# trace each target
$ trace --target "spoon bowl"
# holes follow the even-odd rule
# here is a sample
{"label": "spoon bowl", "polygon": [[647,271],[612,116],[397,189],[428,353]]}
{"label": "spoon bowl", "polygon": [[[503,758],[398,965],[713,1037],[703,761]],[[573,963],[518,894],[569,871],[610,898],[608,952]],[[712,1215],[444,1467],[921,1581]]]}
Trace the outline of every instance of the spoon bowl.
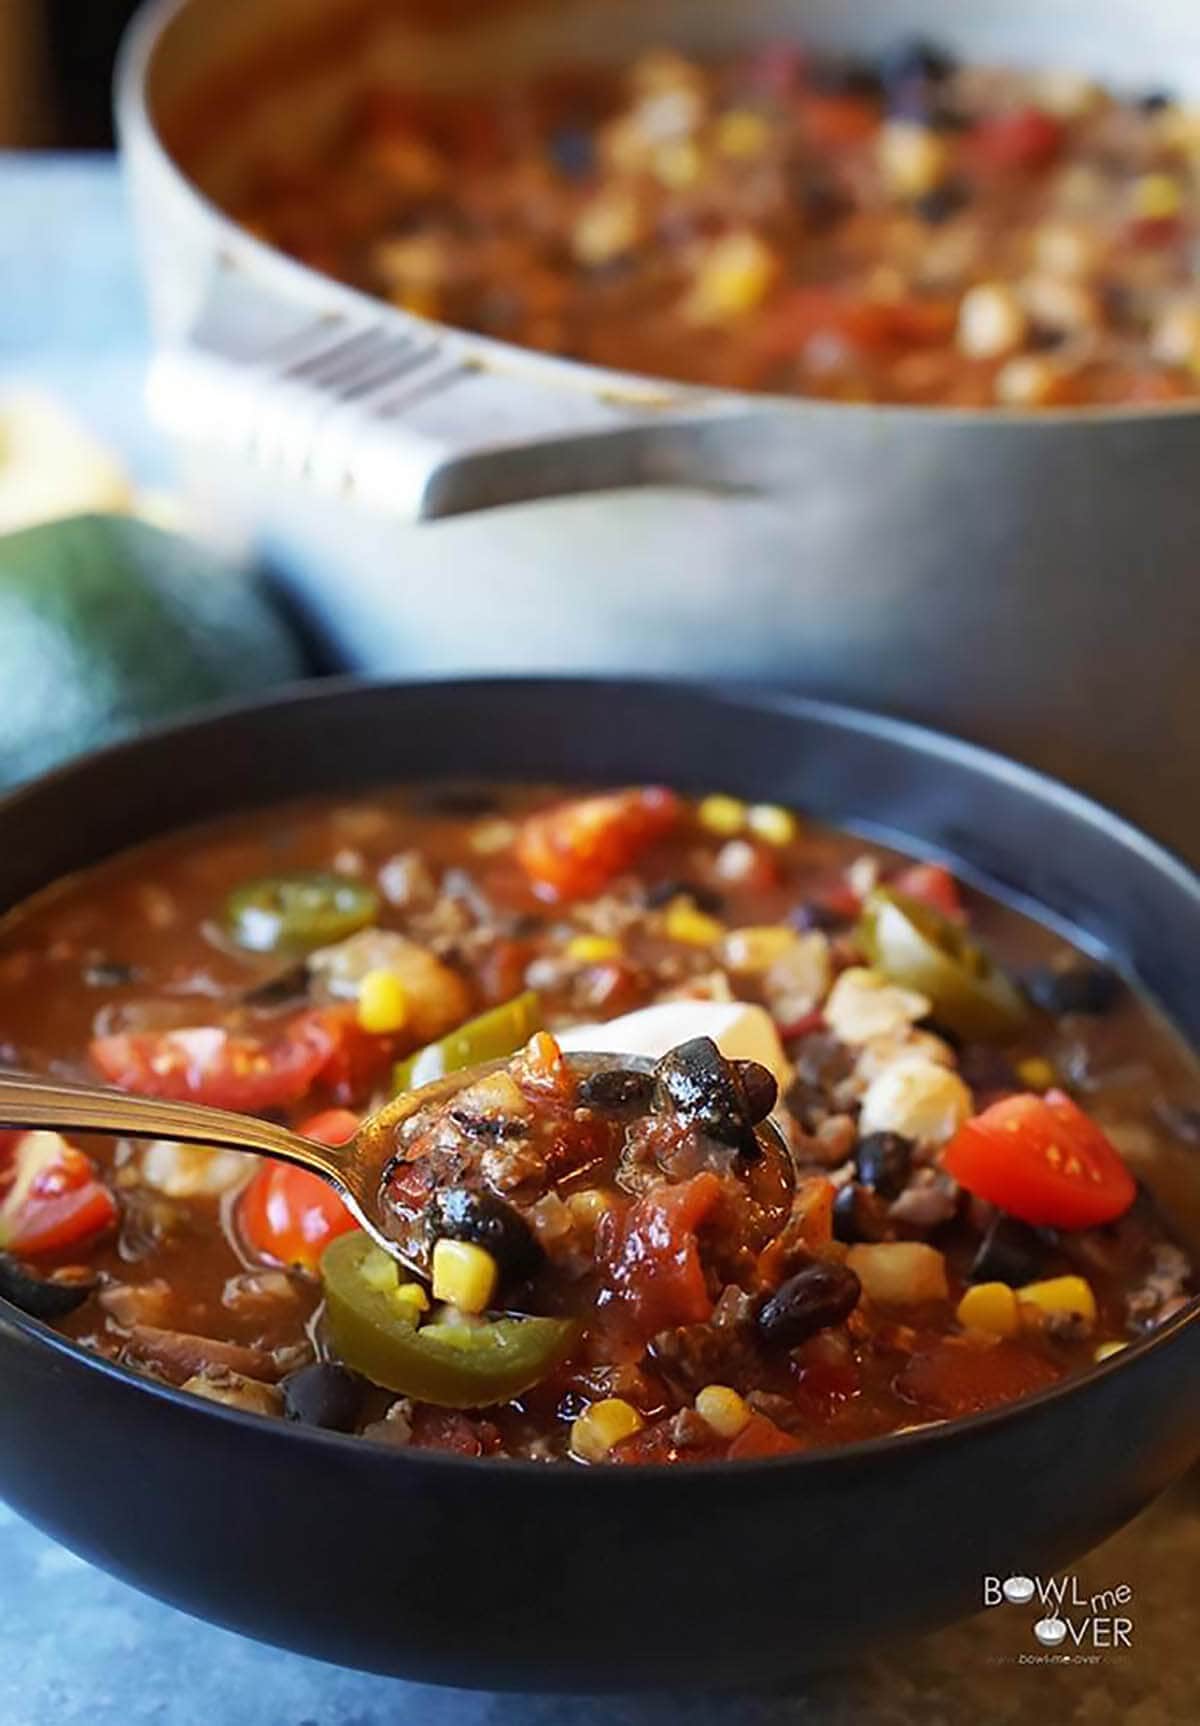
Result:
{"label": "spoon bowl", "polygon": [[[458,1069],[392,1099],[362,1121],[355,1135],[341,1144],[328,1146],[273,1122],[204,1105],[151,1098],[71,1080],[9,1071],[0,1072],[0,1126],[171,1140],[272,1158],[304,1169],[332,1185],[359,1225],[408,1273],[428,1282],[428,1266],[390,1231],[385,1191],[389,1174],[400,1157],[398,1139],[405,1123],[418,1113],[449,1098],[508,1064],[505,1058]],[[647,1057],[572,1051],[564,1057],[579,1077],[615,1066],[651,1073],[655,1063]],[[786,1189],[794,1187],[794,1167],[781,1135],[768,1119],[755,1129]]]}

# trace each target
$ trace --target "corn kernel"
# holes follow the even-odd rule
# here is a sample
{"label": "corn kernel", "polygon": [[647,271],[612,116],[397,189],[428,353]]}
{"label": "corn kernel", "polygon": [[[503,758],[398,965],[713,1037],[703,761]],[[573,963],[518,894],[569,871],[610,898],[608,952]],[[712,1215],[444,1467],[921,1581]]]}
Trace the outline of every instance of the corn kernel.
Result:
{"label": "corn kernel", "polygon": [[1100,1363],[1125,1350],[1128,1345],[1122,1340],[1110,1340],[1097,1345],[1093,1352],[1093,1358],[1096,1363]]}
{"label": "corn kernel", "polygon": [[575,258],[584,266],[595,267],[612,261],[633,249],[638,240],[641,224],[638,204],[632,194],[616,189],[598,194],[581,212],[573,230],[572,245]]}
{"label": "corn kernel", "polygon": [[1000,1281],[975,1285],[967,1290],[958,1304],[956,1315],[959,1323],[966,1329],[980,1331],[1000,1337],[1011,1337],[1020,1330],[1020,1317],[1017,1299],[1012,1288]]}
{"label": "corn kernel", "polygon": [[642,1416],[630,1403],[618,1398],[607,1398],[593,1404],[571,1424],[570,1447],[573,1456],[588,1462],[602,1462],[616,1444],[640,1430],[644,1424]]}
{"label": "corn kernel", "polygon": [[919,198],[935,189],[945,177],[950,164],[950,153],[944,138],[931,128],[908,120],[890,120],[881,128],[878,141],[879,163],[884,180],[891,192],[902,198]]}
{"label": "corn kernel", "polygon": [[377,968],[367,971],[359,987],[357,1010],[358,1025],[365,1031],[374,1034],[390,1034],[403,1028],[408,1016],[408,1001],[405,988],[399,977],[386,969]]}
{"label": "corn kernel", "polygon": [[414,1282],[399,1284],[391,1293],[391,1298],[400,1315],[416,1327],[421,1314],[429,1310],[431,1304],[428,1294],[421,1284]]}
{"label": "corn kernel", "polygon": [[747,814],[747,825],[756,836],[773,845],[784,847],[796,837],[797,826],[796,817],[788,810],[778,805],[761,804],[751,806]]}
{"label": "corn kernel", "polygon": [[741,832],[746,822],[748,812],[745,805],[739,800],[726,795],[714,794],[703,799],[697,808],[697,817],[700,824],[710,831],[724,837],[731,837]]}
{"label": "corn kernel", "polygon": [[1182,206],[1182,192],[1178,181],[1170,175],[1159,172],[1141,175],[1132,187],[1132,210],[1136,219],[1149,221],[1168,220],[1179,214]]}
{"label": "corn kernel", "polygon": [[1055,1067],[1048,1059],[1038,1056],[1024,1058],[1016,1064],[1016,1073],[1022,1084],[1032,1091],[1047,1091],[1056,1084],[1058,1077]]}
{"label": "corn kernel", "polygon": [[751,973],[767,971],[800,941],[797,932],[785,925],[746,926],[729,932],[723,940],[721,948],[721,961],[731,970]]}
{"label": "corn kernel", "polygon": [[1077,1316],[1090,1324],[1095,1322],[1097,1310],[1094,1296],[1090,1286],[1085,1279],[1076,1275],[1066,1275],[1025,1285],[1015,1292],[1020,1306],[1034,1308],[1036,1314]]}
{"label": "corn kernel", "polygon": [[612,1195],[603,1188],[588,1188],[575,1191],[567,1197],[566,1204],[575,1222],[584,1229],[594,1229],[603,1215],[612,1207]]}
{"label": "corn kernel", "polygon": [[699,325],[719,323],[736,318],[756,308],[768,294],[778,272],[778,259],[770,247],[752,231],[744,230],[732,232],[715,241],[707,251],[683,307],[683,315],[689,322]]}
{"label": "corn kernel", "polygon": [[763,116],[749,109],[732,109],[721,116],[716,126],[716,144],[718,152],[725,157],[736,160],[749,159],[761,155],[768,145],[771,135],[770,126]]}
{"label": "corn kernel", "polygon": [[734,1389],[721,1385],[708,1385],[695,1396],[695,1409],[719,1437],[726,1439],[734,1439],[750,1421],[752,1411],[744,1399]]}
{"label": "corn kernel", "polygon": [[617,958],[622,954],[621,942],[613,938],[598,935],[582,934],[572,938],[566,945],[566,956],[574,962],[582,964],[596,964]]}
{"label": "corn kernel", "polygon": [[700,911],[689,898],[681,897],[672,901],[666,912],[664,924],[666,934],[672,940],[692,945],[706,947],[715,944],[724,934],[724,926],[716,919]]}
{"label": "corn kernel", "polygon": [[434,1247],[432,1257],[432,1282],[434,1299],[450,1303],[464,1313],[475,1314],[483,1312],[491,1304],[499,1279],[496,1261],[489,1252],[473,1243],[441,1238]]}
{"label": "corn kernel", "polygon": [[671,190],[682,190],[694,185],[700,177],[704,165],[697,146],[690,139],[679,139],[663,145],[654,153],[652,164],[655,176],[661,184]]}

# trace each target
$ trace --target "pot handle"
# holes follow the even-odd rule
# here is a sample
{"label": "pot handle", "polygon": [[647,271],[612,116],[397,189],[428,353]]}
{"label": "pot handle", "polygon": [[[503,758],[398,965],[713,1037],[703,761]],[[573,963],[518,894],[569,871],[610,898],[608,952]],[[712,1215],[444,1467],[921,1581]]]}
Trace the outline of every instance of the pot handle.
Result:
{"label": "pot handle", "polygon": [[219,274],[187,336],[161,350],[150,368],[149,401],[154,422],[178,441],[307,485],[325,495],[354,501],[409,521],[446,517],[511,503],[628,486],[679,485],[714,490],[744,489],[721,475],[717,428],[741,412],[735,398],[678,393],[604,394],[586,384],[505,371],[464,337],[413,318],[339,312],[323,315],[260,290],[234,267]]}

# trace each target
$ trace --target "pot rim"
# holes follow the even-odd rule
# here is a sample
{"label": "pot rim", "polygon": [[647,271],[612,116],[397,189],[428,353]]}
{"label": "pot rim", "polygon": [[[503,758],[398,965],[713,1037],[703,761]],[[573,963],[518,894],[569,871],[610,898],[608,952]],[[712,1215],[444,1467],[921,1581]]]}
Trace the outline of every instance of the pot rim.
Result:
{"label": "pot rim", "polygon": [[[1052,799],[1117,843],[1136,852],[1147,867],[1170,878],[1200,907],[1200,877],[1177,857],[1105,807],[1044,774],[987,749],[909,722],[804,696],[723,689],[699,682],[571,676],[475,678],[447,677],[410,680],[331,678],[284,686],[261,697],[206,707],[196,716],[157,724],[135,737],[91,751],[0,797],[0,825],[26,802],[67,790],[75,776],[90,776],[111,761],[132,757],[147,747],[276,708],[303,708],[373,690],[417,692],[465,685],[481,695],[509,688],[569,689],[584,686],[617,690],[672,691],[752,712],[789,714],[913,747],[936,761],[953,761],[980,776],[1000,779],[1034,799]],[[926,1448],[963,1442],[1074,1396],[1176,1344],[1200,1324],[1200,1292],[1165,1323],[1088,1369],[1007,1404],[890,1434],[771,1458],[695,1463],[668,1472],[672,1481],[742,1476],[762,1470],[837,1471],[899,1450],[921,1454]],[[313,1443],[362,1455],[362,1436],[332,1432],[207,1401],[86,1349],[0,1297],[0,1322],[70,1365],[165,1400],[186,1414],[233,1423],[252,1432],[279,1428],[282,1442]],[[394,1456],[394,1466],[514,1470],[532,1478],[663,1479],[661,1464],[628,1469],[556,1467],[521,1458],[472,1458],[434,1451],[393,1450],[368,1442],[368,1456]]]}
{"label": "pot rim", "polygon": [[765,411],[897,424],[898,428],[946,422],[955,427],[1059,426],[1080,428],[1200,417],[1200,396],[1167,402],[1077,405],[1042,410],[832,401],[809,397],[691,385],[652,374],[624,371],[550,355],[402,310],[306,265],[239,225],[192,181],[165,147],[149,108],[148,87],[156,54],[176,18],[194,6],[198,0],[145,0],[122,40],[114,77],[114,104],[123,158],[136,149],[147,153],[175,192],[212,229],[222,260],[268,271],[272,281],[309,303],[320,291],[330,309],[398,326],[422,341],[443,342],[484,369],[515,376],[536,386],[583,389],[611,405],[687,410],[711,403],[728,408],[738,404],[746,415]]}

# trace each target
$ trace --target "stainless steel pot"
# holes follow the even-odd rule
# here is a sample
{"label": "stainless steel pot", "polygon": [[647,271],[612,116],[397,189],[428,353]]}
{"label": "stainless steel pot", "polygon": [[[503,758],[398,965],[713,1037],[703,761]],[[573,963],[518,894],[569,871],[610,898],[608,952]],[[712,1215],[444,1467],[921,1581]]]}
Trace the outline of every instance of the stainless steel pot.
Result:
{"label": "stainless steel pot", "polygon": [[[1200,801],[1196,799],[1200,415],[1190,406],[1032,416],[834,405],[688,389],[561,362],[416,319],[322,278],[240,231],[213,202],[245,139],[320,125],[366,51],[392,54],[416,81],[492,79],[565,55],[610,56],[656,40],[720,49],[792,31],[813,42],[872,49],[909,27],[935,34],[963,54],[1071,65],[1124,86],[1200,87],[1200,23],[1190,2],[1055,0],[1024,8],[993,0],[947,10],[941,0],[868,0],[846,11],[834,0],[768,0],[715,7],[703,0],[513,0],[488,6],[347,0],[161,0],[141,16],[125,52],[118,104],[160,350],[151,389],[157,415],[186,450],[193,483],[215,522],[252,528],[341,662],[365,670],[622,669],[769,679],[872,704],[1002,746],[1113,802],[1193,855],[1200,855]],[[163,140],[182,134],[189,108],[207,147],[182,169]],[[285,42],[293,74],[244,75],[246,64],[280,62]],[[366,49],[367,15],[386,18],[386,46]],[[308,66],[294,52],[309,34],[320,44]]]}

